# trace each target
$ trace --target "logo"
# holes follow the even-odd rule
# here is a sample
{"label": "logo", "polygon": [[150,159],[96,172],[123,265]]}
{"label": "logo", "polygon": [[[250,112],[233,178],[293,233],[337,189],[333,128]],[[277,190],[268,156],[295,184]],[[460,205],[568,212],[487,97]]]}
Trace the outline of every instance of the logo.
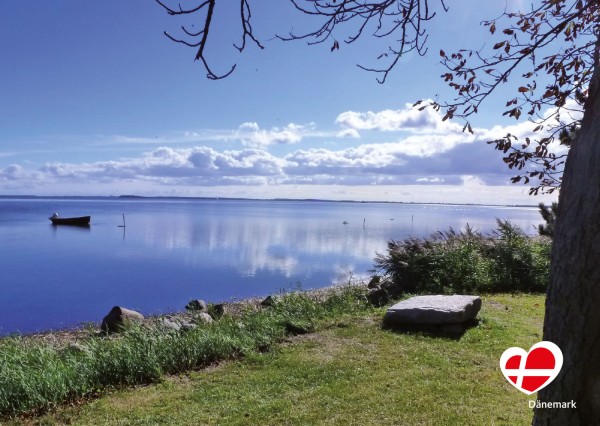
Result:
{"label": "logo", "polygon": [[503,374],[509,383],[525,394],[530,395],[549,385],[556,377],[560,372],[563,362],[563,357],[562,352],[556,344],[548,341],[542,341],[532,346],[528,353],[520,347],[512,347],[504,351],[500,359],[500,367]]}

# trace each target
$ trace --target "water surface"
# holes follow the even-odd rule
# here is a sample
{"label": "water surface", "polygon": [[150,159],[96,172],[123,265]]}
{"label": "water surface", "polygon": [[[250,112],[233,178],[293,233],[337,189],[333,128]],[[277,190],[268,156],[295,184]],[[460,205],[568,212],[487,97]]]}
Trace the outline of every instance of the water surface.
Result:
{"label": "water surface", "polygon": [[[477,229],[488,231],[494,227],[496,218],[508,219],[531,233],[541,220],[536,208],[296,201],[98,198],[94,199],[0,199],[0,334],[36,331],[74,326],[82,322],[99,321],[116,304],[150,314],[181,310],[191,298],[217,302],[267,294],[300,286],[306,289],[330,285],[354,277],[367,276],[377,252],[384,252],[388,239],[400,239],[410,236],[424,236],[439,230],[464,228],[467,223]],[[48,216],[57,211],[62,217],[92,215],[91,227],[51,226]],[[126,228],[120,227],[123,213],[126,218]]]}

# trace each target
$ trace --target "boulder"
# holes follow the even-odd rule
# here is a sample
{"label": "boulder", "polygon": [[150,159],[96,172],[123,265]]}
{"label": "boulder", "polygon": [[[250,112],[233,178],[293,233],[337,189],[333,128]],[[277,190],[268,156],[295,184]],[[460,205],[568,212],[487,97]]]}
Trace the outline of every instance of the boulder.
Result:
{"label": "boulder", "polygon": [[198,327],[197,326],[197,325],[191,322],[182,322],[181,327],[182,331],[186,331],[184,332],[190,331]]}
{"label": "boulder", "polygon": [[269,307],[274,306],[275,302],[275,299],[270,295],[260,302],[260,305],[264,307]]}
{"label": "boulder", "polygon": [[163,317],[158,320],[159,325],[161,325],[164,329],[176,331],[180,331],[183,325],[176,321],[171,319],[172,318]]}
{"label": "boulder", "polygon": [[220,318],[224,315],[226,310],[225,305],[221,303],[222,304],[213,304],[209,305],[208,309],[208,313],[215,319],[219,319]]}
{"label": "boulder", "polygon": [[202,312],[194,316],[194,319],[196,323],[209,323],[209,324],[213,322],[213,318],[207,313],[206,312]]}
{"label": "boulder", "polygon": [[481,298],[477,296],[459,295],[452,295],[448,296],[440,295],[431,295],[429,296],[419,296],[413,297],[395,304],[388,309],[384,317],[384,325],[389,326],[462,324],[477,317],[482,304]]}
{"label": "boulder", "polygon": [[375,307],[381,307],[387,304],[390,300],[389,293],[384,289],[379,287],[375,287],[370,289],[366,296],[368,301]]}
{"label": "boulder", "polygon": [[141,323],[144,319],[143,315],[135,311],[118,306],[114,306],[108,314],[103,319],[101,325],[101,330],[108,332],[117,332],[126,328],[133,323]]}
{"label": "boulder", "polygon": [[186,310],[199,311],[205,311],[207,310],[207,306],[206,301],[198,299],[194,299],[196,300],[191,300],[185,307]]}

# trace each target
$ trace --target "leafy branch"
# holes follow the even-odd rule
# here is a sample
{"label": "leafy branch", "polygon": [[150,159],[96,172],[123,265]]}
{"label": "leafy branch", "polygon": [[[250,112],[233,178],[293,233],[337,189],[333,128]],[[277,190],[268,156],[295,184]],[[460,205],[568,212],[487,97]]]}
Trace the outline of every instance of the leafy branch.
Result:
{"label": "leafy branch", "polygon": [[440,51],[442,63],[449,70],[441,76],[457,94],[453,101],[444,103],[433,102],[431,106],[445,111],[444,119],[459,118],[464,120],[466,129],[472,132],[469,116],[477,112],[482,102],[509,80],[516,71],[528,67],[522,74],[523,83],[516,87],[516,94],[507,100],[503,116],[514,117],[517,121],[524,113],[535,125],[533,132],[544,136],[532,140],[528,137],[519,145],[516,136],[511,135],[489,142],[505,154],[504,160],[511,169],[519,170],[520,174],[512,178],[513,182],[522,182],[529,184],[531,178],[538,178],[538,185],[531,188],[530,193],[552,192],[560,186],[566,154],[557,154],[557,149],[561,144],[567,148],[576,141],[577,132],[588,95],[589,84],[594,70],[598,29],[599,7],[597,2],[558,0],[543,0],[540,5],[525,13],[509,13],[505,11],[500,18],[482,22],[493,36],[501,34],[500,39],[492,46],[491,51],[479,50],[463,50],[450,54]]}

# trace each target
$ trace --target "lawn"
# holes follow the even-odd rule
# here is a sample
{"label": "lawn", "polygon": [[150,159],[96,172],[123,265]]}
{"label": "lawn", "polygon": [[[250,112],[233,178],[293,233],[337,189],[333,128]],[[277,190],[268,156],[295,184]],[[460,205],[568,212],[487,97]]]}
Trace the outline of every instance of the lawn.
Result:
{"label": "lawn", "polygon": [[380,328],[383,310],[370,310],[328,318],[318,322],[314,333],[288,338],[268,351],[247,354],[243,359],[222,362],[196,371],[166,377],[159,384],[113,391],[90,402],[60,408],[40,417],[15,419],[10,424],[173,425],[228,424],[236,425],[277,424],[433,425],[530,424],[532,415],[527,402],[536,398],[519,393],[504,379],[498,365],[500,356],[507,347],[520,346],[527,350],[540,340],[544,308],[544,295],[491,295],[484,298],[479,325],[469,330],[458,340],[418,334],[403,334]]}

